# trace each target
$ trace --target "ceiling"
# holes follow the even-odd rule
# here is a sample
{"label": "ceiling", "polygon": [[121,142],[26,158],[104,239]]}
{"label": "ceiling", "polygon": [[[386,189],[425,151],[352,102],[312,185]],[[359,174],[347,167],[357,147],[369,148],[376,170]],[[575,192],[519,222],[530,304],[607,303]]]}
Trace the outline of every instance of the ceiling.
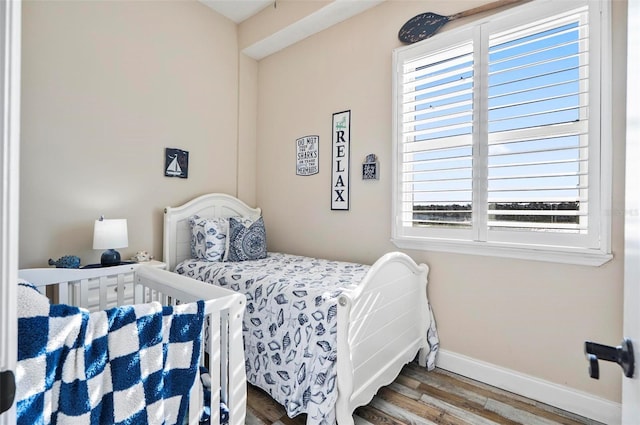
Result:
{"label": "ceiling", "polygon": [[266,7],[273,4],[275,0],[199,0],[220,14],[237,23],[241,22],[256,14]]}
{"label": "ceiling", "polygon": [[[243,48],[242,53],[254,59],[259,60],[291,45],[311,35],[321,31],[360,13],[385,1],[386,0],[334,0],[316,11],[251,44]],[[256,14],[267,7],[274,5],[277,0],[198,0],[227,18],[238,24]]]}

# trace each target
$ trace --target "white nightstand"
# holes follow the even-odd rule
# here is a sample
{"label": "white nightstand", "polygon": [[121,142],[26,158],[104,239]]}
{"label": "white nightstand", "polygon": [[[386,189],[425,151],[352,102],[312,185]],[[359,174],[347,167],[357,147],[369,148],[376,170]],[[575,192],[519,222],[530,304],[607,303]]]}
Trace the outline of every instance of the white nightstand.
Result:
{"label": "white nightstand", "polygon": [[136,264],[149,266],[165,270],[167,269],[167,264],[161,261],[155,260],[151,260],[149,261],[136,263]]}

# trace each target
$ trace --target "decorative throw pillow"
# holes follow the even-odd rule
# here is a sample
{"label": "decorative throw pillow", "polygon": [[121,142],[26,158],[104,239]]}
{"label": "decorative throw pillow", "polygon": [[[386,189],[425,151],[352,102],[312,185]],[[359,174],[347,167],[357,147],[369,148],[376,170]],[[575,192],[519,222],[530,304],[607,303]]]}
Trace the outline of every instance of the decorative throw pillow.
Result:
{"label": "decorative throw pillow", "polygon": [[189,222],[191,227],[191,250],[192,258],[207,261],[222,261],[226,246],[226,234],[228,226],[227,218],[213,218],[205,219],[196,215],[189,218]]}
{"label": "decorative throw pillow", "polygon": [[245,224],[242,220],[231,217],[229,219],[229,227],[227,235],[227,252],[224,260],[233,262],[265,258],[267,254],[266,243],[266,232],[262,216],[252,223]]}
{"label": "decorative throw pillow", "polygon": [[191,230],[191,257],[194,259],[203,259],[205,255],[205,251],[206,247],[205,243],[204,220],[200,219],[196,214],[188,219]]}

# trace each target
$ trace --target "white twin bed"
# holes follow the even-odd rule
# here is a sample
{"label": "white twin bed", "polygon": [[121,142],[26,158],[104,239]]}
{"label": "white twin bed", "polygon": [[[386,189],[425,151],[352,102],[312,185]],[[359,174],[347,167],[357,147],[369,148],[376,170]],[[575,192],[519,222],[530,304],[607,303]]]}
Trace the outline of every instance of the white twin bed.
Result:
{"label": "white twin bed", "polygon": [[202,219],[235,218],[257,220],[261,215],[260,208],[251,208],[237,198],[224,194],[214,193],[201,196],[181,206],[165,208],[163,258],[169,270],[244,294],[247,298],[243,329],[247,380],[264,390],[285,407],[289,416],[307,413],[307,424],[353,424],[353,412],[357,407],[367,404],[379,389],[395,379],[404,365],[417,357],[420,365],[433,368],[438,342],[434,319],[427,297],[427,265],[417,264],[404,253],[394,252],[384,255],[371,266],[303,257],[279,253],[268,253],[265,258],[246,261],[204,261],[192,258],[192,232],[189,220],[193,215]]}

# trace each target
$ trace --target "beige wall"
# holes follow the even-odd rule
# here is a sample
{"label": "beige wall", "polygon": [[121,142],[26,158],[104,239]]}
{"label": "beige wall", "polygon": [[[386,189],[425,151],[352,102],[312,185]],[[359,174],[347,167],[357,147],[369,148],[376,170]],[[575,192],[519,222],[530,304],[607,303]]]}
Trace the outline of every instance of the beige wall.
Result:
{"label": "beige wall", "polygon": [[[390,1],[302,41],[259,62],[258,78],[257,204],[263,208],[270,250],[366,262],[371,262],[385,252],[397,249],[390,241],[391,163],[391,51],[398,47],[397,32],[403,23],[416,14],[430,10],[467,9],[462,3],[423,1]],[[600,381],[588,378],[583,342],[590,339],[616,345],[621,339],[622,320],[624,151],[625,32],[626,2],[616,1],[613,6],[615,17],[614,100],[613,248],[616,259],[599,268],[487,257],[413,251],[408,252],[415,260],[431,266],[429,290],[440,332],[441,348],[615,401],[620,401],[621,374],[617,365],[602,364]],[[331,114],[345,109],[351,109],[351,210],[347,211],[330,211],[331,148]],[[301,178],[295,175],[295,139],[310,134],[320,135],[320,174]],[[369,152],[379,156],[381,176],[379,181],[363,181],[360,176],[360,166]]]}
{"label": "beige wall", "polygon": [[[236,194],[250,204],[263,207],[270,249],[369,263],[396,246],[390,243],[391,151],[391,51],[398,46],[397,31],[408,18],[428,10],[448,14],[476,5],[480,2],[448,2],[392,0],[257,62],[238,53],[236,26],[196,1],[111,2],[25,1],[23,16],[23,58],[20,267],[43,266],[48,258],[69,254],[81,255],[84,264],[97,261],[100,253],[91,249],[92,221],[101,214],[129,219],[130,247],[122,251],[126,256],[144,248],[161,257],[162,207],[177,205],[203,192],[218,191]],[[614,111],[614,260],[599,268],[430,252],[408,251],[414,259],[431,267],[429,289],[441,337],[441,348],[619,402],[621,373],[615,365],[601,364],[601,380],[589,380],[582,345],[587,338],[615,345],[621,340],[624,128],[625,1],[615,1]],[[330,211],[331,143],[331,113],[352,110],[351,211]],[[295,176],[295,138],[312,134],[320,135],[320,174],[307,177]],[[186,181],[162,176],[164,147],[176,147],[191,151],[189,177]],[[369,152],[380,157],[380,181],[361,181],[359,167]],[[239,37],[252,40],[254,31]],[[277,8],[261,15],[277,15]]]}
{"label": "beige wall", "polygon": [[[23,11],[23,42],[20,243],[20,267],[45,266],[47,259],[69,254],[80,255],[84,264],[99,261],[100,252],[92,250],[93,221],[102,213],[108,218],[128,218],[129,248],[120,250],[126,258],[143,248],[161,258],[163,208],[168,205],[178,205],[199,194],[214,191],[236,194],[237,180],[238,99],[238,57],[236,25],[197,1],[27,1]],[[168,146],[190,151],[189,179],[164,178],[164,150]]]}
{"label": "beige wall", "polygon": [[257,61],[240,53],[238,69],[239,73],[239,84],[238,97],[239,101],[238,128],[238,188],[236,196],[248,204],[254,206],[256,201],[255,185],[256,179],[256,132],[257,110],[257,76],[258,68]]}

